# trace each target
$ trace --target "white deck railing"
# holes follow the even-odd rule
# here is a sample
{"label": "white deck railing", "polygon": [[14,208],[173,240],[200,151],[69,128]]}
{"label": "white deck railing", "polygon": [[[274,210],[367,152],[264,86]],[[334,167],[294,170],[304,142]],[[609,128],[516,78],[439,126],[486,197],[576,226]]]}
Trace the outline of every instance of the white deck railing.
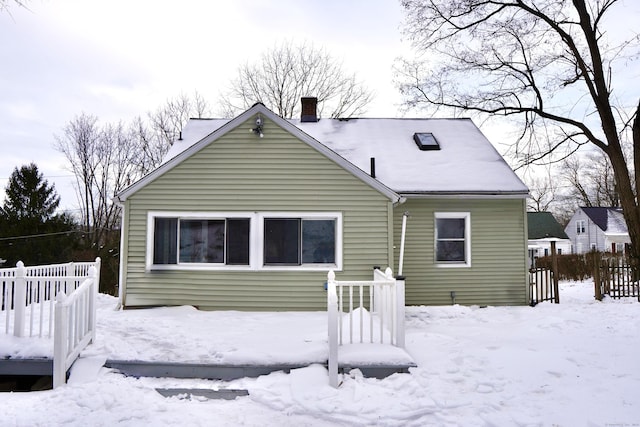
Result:
{"label": "white deck railing", "polygon": [[53,332],[54,310],[57,295],[62,292],[69,296],[88,276],[90,267],[95,267],[99,273],[101,259],[97,258],[94,262],[74,262],[62,264],[25,267],[22,262],[18,262],[16,267],[0,269],[0,308],[5,319],[5,333],[9,334],[11,330],[14,336],[21,337],[26,336],[51,337]]}
{"label": "white deck railing", "polygon": [[383,274],[379,269],[374,269],[373,281],[336,281],[334,271],[328,272],[327,291],[329,355],[328,363],[330,383],[333,387],[337,387],[338,356],[338,347],[346,343],[375,343],[392,345],[404,348],[405,343],[404,322],[404,306],[405,302],[404,291],[404,280],[393,278],[391,269],[387,268]]}
{"label": "white deck railing", "polygon": [[15,268],[0,269],[0,306],[5,324],[5,334],[12,334],[18,337],[54,337],[54,352],[53,356],[54,370],[53,381],[55,387],[66,382],[66,371],[84,347],[95,339],[95,324],[96,300],[99,284],[100,258],[96,258],[95,262],[75,262],[63,264],[25,267],[20,261]]}
{"label": "white deck railing", "polygon": [[66,373],[80,353],[88,344],[95,341],[96,327],[96,296],[98,292],[99,280],[96,267],[91,266],[88,271],[88,276],[79,287],[72,291],[71,295],[67,297],[64,292],[59,292],[55,308],[55,324],[53,370],[53,388],[58,387],[66,382]]}

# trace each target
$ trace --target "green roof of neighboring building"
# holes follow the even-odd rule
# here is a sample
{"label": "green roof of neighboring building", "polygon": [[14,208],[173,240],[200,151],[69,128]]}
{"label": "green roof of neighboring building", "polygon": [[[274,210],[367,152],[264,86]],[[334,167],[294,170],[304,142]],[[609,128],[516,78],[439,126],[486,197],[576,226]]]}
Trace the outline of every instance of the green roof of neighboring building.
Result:
{"label": "green roof of neighboring building", "polygon": [[550,238],[569,239],[563,228],[557,221],[550,212],[527,212],[528,228],[528,239],[537,239]]}

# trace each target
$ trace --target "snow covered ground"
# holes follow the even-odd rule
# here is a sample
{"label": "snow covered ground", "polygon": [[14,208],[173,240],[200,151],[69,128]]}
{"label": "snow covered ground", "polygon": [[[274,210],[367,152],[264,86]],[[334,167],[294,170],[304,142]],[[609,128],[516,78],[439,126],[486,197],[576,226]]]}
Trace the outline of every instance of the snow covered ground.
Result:
{"label": "snow covered ground", "polygon": [[[407,312],[407,350],[418,366],[408,374],[397,374],[382,380],[364,378],[356,371],[342,377],[342,384],[337,390],[328,386],[326,370],[318,364],[292,371],[289,375],[279,372],[253,379],[247,378],[226,383],[203,380],[128,378],[102,367],[94,376],[75,367],[69,384],[55,390],[25,393],[0,393],[0,426],[100,425],[305,426],[345,425],[426,426],[640,426],[640,305],[636,299],[594,301],[592,282],[562,282],[559,305],[545,303],[534,307],[408,307]],[[221,363],[317,362],[326,357],[326,313],[268,313],[202,312],[186,307],[120,312],[112,310],[116,302],[108,297],[100,297],[98,342],[83,353],[84,357],[203,362],[214,360]],[[249,396],[229,401],[180,396],[165,399],[154,388],[228,388],[249,390]],[[17,355],[15,342],[3,336],[0,353]],[[45,341],[22,350],[22,355],[49,352]]]}

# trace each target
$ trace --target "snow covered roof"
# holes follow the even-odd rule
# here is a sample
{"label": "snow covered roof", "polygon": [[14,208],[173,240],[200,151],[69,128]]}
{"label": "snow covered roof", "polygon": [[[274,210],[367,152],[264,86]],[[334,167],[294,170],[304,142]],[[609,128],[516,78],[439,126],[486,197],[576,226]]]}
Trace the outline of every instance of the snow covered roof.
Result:
{"label": "snow covered roof", "polygon": [[607,235],[628,235],[628,229],[622,213],[622,209],[617,207],[580,207],[590,219]]}
{"label": "snow covered roof", "polygon": [[181,139],[175,141],[165,155],[161,164],[165,163],[179,154],[197,142],[201,140],[230,121],[229,119],[193,119],[192,117],[183,129],[181,133]]}
{"label": "snow covered roof", "polygon": [[[351,172],[388,195],[414,196],[429,195],[442,196],[453,195],[527,197],[528,189],[493,146],[470,119],[406,119],[402,118],[362,119],[321,119],[316,122],[302,122],[298,120],[283,120],[261,104],[257,104],[235,119],[191,119],[182,131],[182,139],[175,142],[158,169],[119,194],[119,199],[123,200],[157,176],[246,120],[253,114],[262,113],[302,140],[330,157]],[[415,133],[431,133],[440,149],[421,150],[414,140]],[[375,179],[370,177],[372,158],[375,159]]]}
{"label": "snow covered roof", "polygon": [[[470,119],[352,119],[348,120],[322,119],[318,122],[302,123],[298,120],[290,120],[293,124],[361,169],[369,172],[371,157],[375,158],[376,178],[395,191],[404,195],[415,193],[486,194],[527,194],[529,190]],[[440,150],[420,150],[412,137],[417,133],[431,133],[439,144]]]}

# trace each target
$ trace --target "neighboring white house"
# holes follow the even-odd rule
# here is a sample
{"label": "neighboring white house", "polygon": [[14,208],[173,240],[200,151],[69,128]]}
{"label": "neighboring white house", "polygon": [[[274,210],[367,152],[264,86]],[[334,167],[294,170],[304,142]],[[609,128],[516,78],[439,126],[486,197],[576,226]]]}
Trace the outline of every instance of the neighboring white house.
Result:
{"label": "neighboring white house", "polygon": [[551,255],[551,242],[556,241],[556,249],[558,254],[568,254],[572,252],[572,243],[562,227],[553,216],[550,212],[527,212],[528,230],[528,244],[529,266],[533,267],[536,258]]}
{"label": "neighboring white house", "polygon": [[626,223],[623,216],[621,208],[613,207],[580,207],[575,213],[568,224],[565,228],[565,232],[569,237],[573,245],[573,252],[579,254],[585,253],[594,250],[605,252],[613,252],[620,253],[625,251],[625,244],[630,244],[630,239]]}

